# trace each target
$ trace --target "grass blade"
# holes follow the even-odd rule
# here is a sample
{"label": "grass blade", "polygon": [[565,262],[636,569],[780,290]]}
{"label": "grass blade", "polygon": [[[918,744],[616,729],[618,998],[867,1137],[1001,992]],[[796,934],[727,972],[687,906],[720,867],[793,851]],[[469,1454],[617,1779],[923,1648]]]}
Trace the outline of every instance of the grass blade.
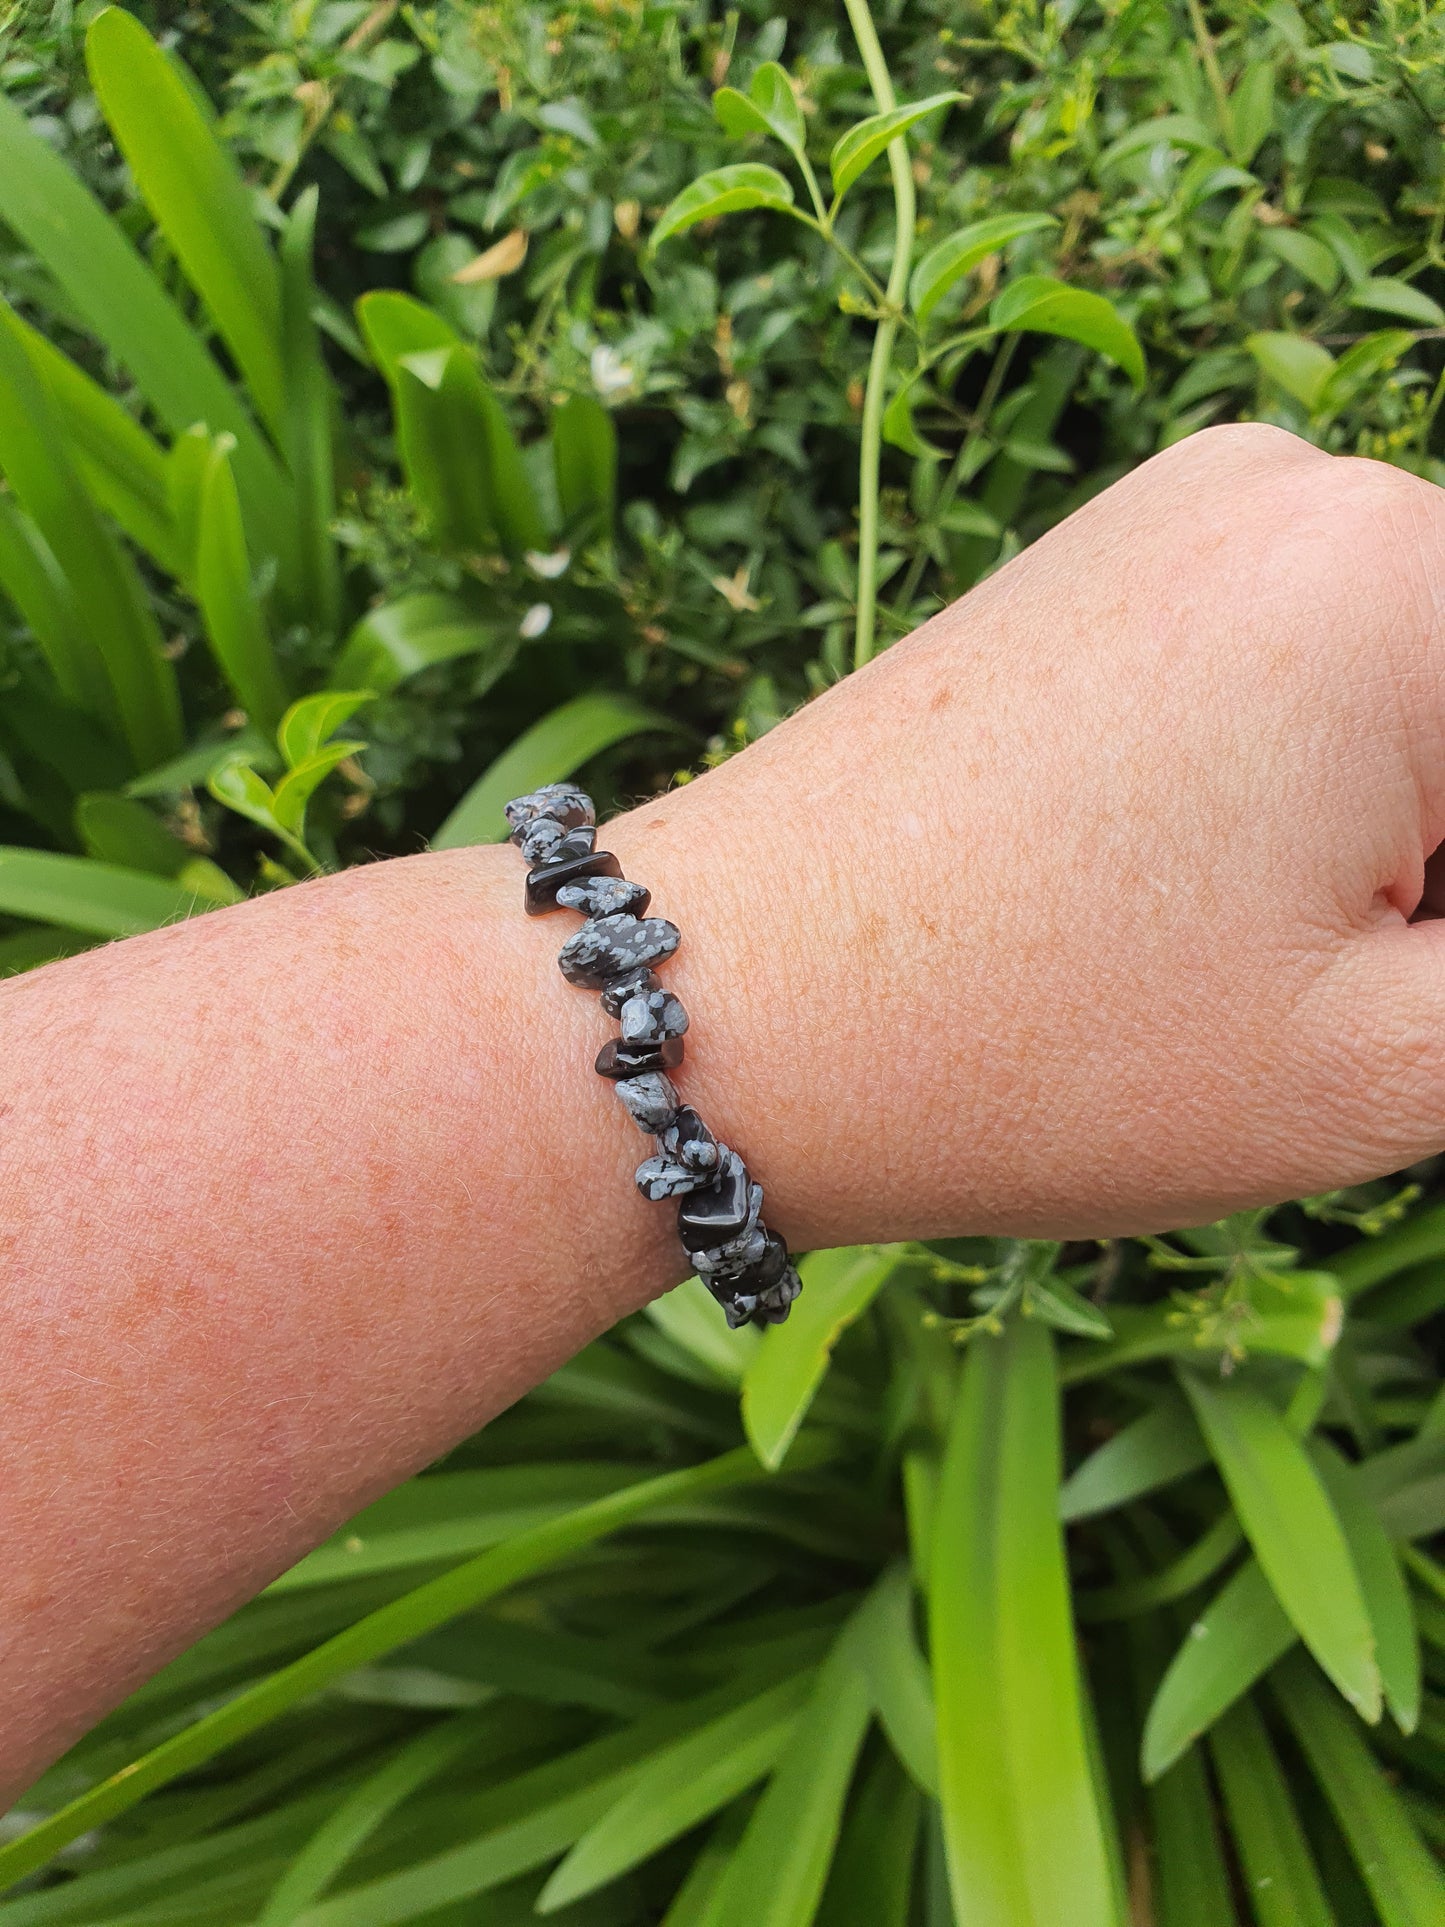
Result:
{"label": "grass blade", "polygon": [[1171,1388],[1145,1413],[1095,1450],[1064,1483],[1060,1495],[1060,1518],[1067,1523],[1098,1516],[1179,1479],[1209,1463],[1209,1452],[1185,1399]]}
{"label": "grass blade", "polygon": [[113,703],[104,665],[84,626],[72,587],[35,524],[8,494],[0,494],[0,587],[33,633],[63,699],[95,721],[113,721]]}
{"label": "grass blade", "polygon": [[1421,1696],[1421,1653],[1408,1590],[1399,1557],[1375,1509],[1361,1489],[1356,1470],[1327,1440],[1312,1439],[1309,1451],[1345,1533],[1371,1623],[1386,1703],[1404,1734],[1413,1733],[1419,1721]]}
{"label": "grass blade", "polygon": [[1263,1721],[1251,1698],[1240,1700],[1210,1731],[1210,1748],[1242,1872],[1257,1927],[1335,1927],[1335,1921],[1286,1781]]}
{"label": "grass blade", "polygon": [[1311,1459],[1274,1406],[1249,1385],[1212,1382],[1195,1373],[1183,1373],[1182,1382],[1259,1563],[1292,1624],[1340,1690],[1367,1720],[1380,1717],[1381,1687],[1372,1631],[1355,1566],[1339,1519]]}
{"label": "grass blade", "polygon": [[432,847],[442,849],[504,840],[508,831],[502,808],[511,797],[571,775],[600,752],[630,737],[649,732],[673,732],[679,727],[666,717],[624,697],[598,692],[577,697],[550,712],[508,747],[466,793],[432,839]]}
{"label": "grass blade", "polygon": [[287,706],[288,697],[252,577],[238,495],[227,440],[219,437],[212,445],[200,475],[196,519],[195,590],[212,653],[248,718],[268,735],[275,731]]}
{"label": "grass blade", "polygon": [[[751,1450],[741,1448],[700,1465],[667,1473],[520,1534],[374,1612],[233,1699],[96,1786],[16,1840],[0,1846],[0,1883],[12,1882],[45,1863],[68,1842],[260,1728],[346,1672],[374,1660],[655,1509],[753,1481],[763,1475]],[[7,864],[0,852],[0,894]]]}
{"label": "grass blade", "polygon": [[907,1927],[912,1915],[913,1876],[924,1805],[918,1789],[888,1754],[882,1752],[868,1771],[845,1824],[825,1894],[817,1916],[818,1927]]}
{"label": "grass blade", "polygon": [[780,1467],[827,1371],[834,1346],[844,1330],[860,1316],[899,1265],[895,1251],[860,1246],[808,1254],[798,1268],[805,1289],[786,1322],[769,1328],[747,1369],[742,1388],[742,1413],[745,1431],[761,1461],[772,1471]]}
{"label": "grass blade", "polygon": [[281,348],[285,395],[285,451],[295,486],[298,524],[298,600],[312,630],[328,636],[337,633],[341,619],[341,582],[337,546],[330,529],[335,513],[333,430],[334,399],[312,313],[315,295],[312,267],[318,192],[313,186],[300,197],[291,211],[281,242]]}
{"label": "grass blade", "polygon": [[0,912],[102,937],[116,938],[134,935],[184,919],[209,905],[188,889],[147,872],[129,869],[88,858],[0,845]]}
{"label": "grass blade", "polygon": [[1081,1693],[1058,1508],[1060,1417],[1052,1339],[1042,1325],[1015,1318],[1000,1336],[979,1335],[969,1346],[953,1416],[934,1525],[930,1615],[938,1713],[942,1808],[955,1913],[962,1927],[1115,1927],[1113,1891],[1083,1725]]}
{"label": "grass blade", "polygon": [[1385,1927],[1438,1927],[1445,1914],[1445,1877],[1421,1839],[1405,1805],[1370,1752],[1354,1719],[1338,1704],[1304,1654],[1295,1654],[1280,1665],[1272,1680],[1275,1697],[1327,1799]]}
{"label": "grass blade", "polygon": [[591,536],[609,533],[615,512],[618,452],[616,432],[609,414],[594,396],[572,395],[552,413],[551,433],[559,504],[568,527],[581,529]]}
{"label": "grass blade", "polygon": [[1159,1777],[1294,1644],[1297,1636],[1257,1561],[1251,1559],[1232,1577],[1190,1627],[1185,1639],[1166,1672],[1145,1719],[1140,1766],[1147,1783]]}
{"label": "grass blade", "polygon": [[[1229,1882],[1216,1829],[1212,1795],[1203,1759],[1197,1753],[1185,1755],[1147,1789],[1147,1806],[1154,1857],[1154,1888],[1159,1920],[1169,1927],[1216,1927],[1230,1919],[1232,1911]],[[1128,1640],[1141,1698],[1147,1698],[1157,1684],[1169,1643],[1165,1621],[1158,1617],[1135,1624]]]}
{"label": "grass blade", "polygon": [[112,6],[93,18],[85,39],[86,61],[97,98],[142,196],[240,368],[260,414],[278,440],[284,435],[286,414],[281,347],[281,297],[276,261],[251,211],[248,195],[230,154],[216,138],[189,85],[134,15]]}
{"label": "grass blade", "polygon": [[914,1624],[914,1589],[909,1569],[902,1562],[889,1569],[873,1590],[860,1615],[857,1631],[858,1650],[879,1720],[897,1756],[919,1788],[932,1799],[937,1797],[939,1781],[937,1740],[933,1690],[928,1664],[918,1646]]}

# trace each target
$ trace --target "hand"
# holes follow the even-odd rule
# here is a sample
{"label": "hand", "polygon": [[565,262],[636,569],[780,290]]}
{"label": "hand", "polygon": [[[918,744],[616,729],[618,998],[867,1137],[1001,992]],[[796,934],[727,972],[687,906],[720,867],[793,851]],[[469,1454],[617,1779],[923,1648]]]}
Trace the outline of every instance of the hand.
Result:
{"label": "hand", "polygon": [[672,980],[696,1015],[688,1088],[769,1181],[769,1214],[797,1245],[964,1231],[1086,1236],[1185,1223],[1382,1174],[1445,1146],[1445,938],[1427,860],[1445,834],[1445,497],[1395,467],[1327,456],[1278,429],[1241,425],[1204,432],[1136,470],[924,628],[717,771],[610,826],[608,839],[687,934]]}

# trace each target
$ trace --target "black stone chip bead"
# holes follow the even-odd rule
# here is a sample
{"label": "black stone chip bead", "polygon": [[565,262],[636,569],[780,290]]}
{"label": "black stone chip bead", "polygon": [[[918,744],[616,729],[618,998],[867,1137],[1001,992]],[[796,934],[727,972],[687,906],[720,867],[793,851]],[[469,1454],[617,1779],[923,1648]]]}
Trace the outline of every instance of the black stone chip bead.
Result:
{"label": "black stone chip bead", "polygon": [[650,966],[675,952],[681,937],[676,925],[663,918],[639,918],[623,913],[590,919],[565,943],[559,955],[559,965],[568,980],[585,988],[601,989],[612,979],[641,966]]}
{"label": "black stone chip bead", "polygon": [[661,980],[652,969],[644,966],[630,971],[609,981],[602,989],[600,1000],[603,1010],[612,1018],[619,1018],[624,1004],[637,995],[643,995],[662,987]]}
{"label": "black stone chip bead", "polygon": [[649,1072],[619,1081],[614,1085],[614,1089],[640,1130],[654,1136],[665,1132],[674,1121],[678,1112],[677,1092],[664,1072]]}
{"label": "black stone chip bead", "polygon": [[717,1302],[722,1306],[730,1327],[737,1328],[749,1322],[761,1326],[783,1322],[802,1287],[796,1268],[791,1263],[785,1241],[776,1233],[766,1232],[763,1251],[745,1273],[726,1282],[704,1279]]}
{"label": "black stone chip bead", "polygon": [[691,1256],[721,1246],[749,1229],[750,1185],[745,1163],[737,1154],[720,1147],[720,1168],[712,1182],[684,1196],[679,1205],[678,1225],[681,1241]]}
{"label": "black stone chip bead", "polygon": [[693,1169],[666,1154],[658,1154],[643,1161],[636,1169],[635,1182],[641,1194],[651,1202],[659,1202],[692,1190],[711,1181],[711,1172]]}
{"label": "black stone chip bead", "polygon": [[678,1110],[675,1122],[660,1137],[662,1148],[668,1157],[710,1179],[719,1166],[719,1147],[715,1138],[694,1108],[684,1105]]}
{"label": "black stone chip bead", "polygon": [[557,901],[562,907],[581,912],[584,916],[593,917],[625,912],[640,917],[645,913],[652,894],[647,887],[623,878],[619,875],[594,876],[565,884],[557,894]]}
{"label": "black stone chip bead", "polygon": [[648,1072],[662,1072],[676,1067],[683,1059],[684,1047],[681,1039],[673,1038],[654,1043],[634,1044],[624,1039],[609,1040],[602,1048],[594,1062],[597,1074],[612,1080],[628,1079]]}
{"label": "black stone chip bead", "polygon": [[520,843],[528,826],[541,819],[553,820],[565,831],[595,823],[595,813],[591,799],[573,782],[566,781],[543,786],[535,791],[511,800],[504,807],[512,842]]}
{"label": "black stone chip bead", "polygon": [[586,878],[621,878],[621,869],[617,857],[608,851],[588,851],[568,857],[554,858],[528,871],[525,889],[525,907],[528,915],[543,915],[559,907],[558,892],[564,887]]}
{"label": "black stone chip bead", "polygon": [[679,1038],[687,1031],[689,1020],[685,1007],[673,993],[661,988],[628,998],[619,1013],[622,1036],[629,1043],[659,1042],[666,1039]]}

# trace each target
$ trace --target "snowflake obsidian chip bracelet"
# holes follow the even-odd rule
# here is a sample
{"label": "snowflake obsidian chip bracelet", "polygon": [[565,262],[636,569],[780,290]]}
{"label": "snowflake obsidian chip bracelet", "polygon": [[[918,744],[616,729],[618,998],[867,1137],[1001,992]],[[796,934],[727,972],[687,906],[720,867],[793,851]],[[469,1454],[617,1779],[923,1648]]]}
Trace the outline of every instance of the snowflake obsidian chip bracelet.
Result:
{"label": "snowflake obsidian chip bracelet", "polygon": [[663,985],[653,968],[675,952],[681,935],[671,921],[646,915],[651,892],[623,878],[615,854],[597,849],[592,799],[571,783],[557,783],[513,800],[504,807],[512,839],[529,865],[524,906],[532,916],[570,908],[586,919],[561,948],[558,965],[571,983],[600,991],[603,1010],[619,1021],[620,1035],[603,1045],[594,1068],[613,1085],[635,1124],[660,1147],[636,1168],[637,1187],[648,1200],[678,1199],[678,1233],[692,1264],[734,1327],[784,1321],[801,1285],[784,1241],[761,1222],[763,1194],[738,1153],[716,1140],[694,1109],[682,1103],[668,1073],[682,1063],[688,1016],[679,999]]}

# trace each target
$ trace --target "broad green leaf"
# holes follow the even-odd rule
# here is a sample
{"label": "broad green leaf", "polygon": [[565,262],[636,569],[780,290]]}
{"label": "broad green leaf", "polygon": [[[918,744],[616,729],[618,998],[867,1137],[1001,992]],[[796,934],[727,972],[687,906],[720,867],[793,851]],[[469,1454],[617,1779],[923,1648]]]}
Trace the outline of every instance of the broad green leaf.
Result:
{"label": "broad green leaf", "polygon": [[[764,1477],[751,1450],[741,1448],[702,1464],[663,1474],[522,1533],[371,1613],[112,1774],[19,1837],[0,1846],[0,1887],[47,1863],[65,1844],[275,1719],[353,1669],[371,1662],[655,1510]],[[3,904],[7,857],[0,852],[0,908]],[[343,1914],[348,1927],[366,1927],[363,1914]],[[147,877],[144,882],[158,892],[167,886]],[[821,1462],[826,1450],[820,1444],[815,1462]]]}
{"label": "broad green leaf", "polygon": [[1193,1623],[1163,1678],[1148,1712],[1142,1739],[1141,1770],[1147,1782],[1160,1776],[1296,1642],[1296,1635],[1257,1561],[1251,1559],[1231,1578]]}
{"label": "broad green leaf", "polygon": [[16,329],[46,389],[80,475],[96,504],[167,572],[180,574],[168,504],[165,451],[112,396],[37,331],[16,318]]}
{"label": "broad green leaf", "polygon": [[1030,275],[1018,278],[1003,289],[991,305],[989,320],[992,327],[1003,332],[1041,332],[1080,342],[1120,366],[1138,388],[1145,380],[1144,357],[1133,329],[1104,296],[1075,288],[1048,276]]}
{"label": "broad green leaf", "polygon": [[1268,137],[1273,127],[1276,80],[1275,67],[1270,61],[1247,61],[1228,101],[1227,128],[1228,147],[1232,159],[1242,167],[1248,167]]}
{"label": "broad green leaf", "polygon": [[337,687],[365,688],[382,695],[420,671],[471,653],[487,658],[487,675],[479,674],[473,689],[484,688],[509,667],[518,646],[516,634],[479,615],[470,603],[446,592],[418,591],[372,610],[355,625],[329,673],[329,681]]}
{"label": "broad green leaf", "polygon": [[559,506],[566,523],[582,525],[598,535],[610,532],[615,510],[617,467],[617,436],[611,417],[594,396],[571,395],[554,410],[550,423]]}
{"label": "broad green leaf", "polygon": [[907,103],[869,117],[845,131],[835,144],[830,157],[830,165],[835,207],[851,186],[890,144],[931,113],[964,97],[956,91],[945,91],[912,103]]}
{"label": "broad green leaf", "polygon": [[336,543],[330,528],[335,512],[333,429],[334,398],[313,316],[316,296],[312,268],[318,189],[311,187],[300,196],[290,212],[281,242],[281,353],[285,400],[285,451],[294,482],[298,522],[298,590],[309,627],[323,635],[335,634],[341,618],[341,579]]}
{"label": "broad green leaf", "polygon": [[291,1927],[306,1906],[329,1886],[343,1867],[402,1801],[475,1748],[479,1737],[486,1737],[493,1716],[489,1708],[480,1714],[463,1715],[427,1729],[396,1748],[383,1763],[353,1788],[294,1858],[255,1922],[257,1927]]}
{"label": "broad green leaf", "polygon": [[1041,213],[1020,213],[995,216],[966,225],[930,249],[913,270],[908,298],[920,324],[926,322],[933,309],[957,282],[990,256],[1026,234],[1058,226],[1055,217]]}
{"label": "broad green leaf", "polygon": [[773,168],[755,163],[735,163],[704,174],[677,195],[662,213],[653,230],[650,245],[654,248],[665,240],[701,222],[732,212],[758,208],[787,209],[793,206],[794,192],[788,180]]}
{"label": "broad green leaf", "polygon": [[1315,410],[1336,365],[1328,349],[1304,336],[1281,332],[1265,332],[1249,335],[1245,344],[1266,376],[1311,411]]}
{"label": "broad green leaf", "polygon": [[321,782],[343,762],[366,747],[364,742],[357,740],[332,741],[293,765],[276,786],[273,794],[272,807],[276,822],[299,837],[304,837],[304,822],[309,801]]}
{"label": "broad green leaf", "polygon": [[583,1836],[549,1880],[538,1901],[538,1912],[550,1913],[616,1879],[725,1806],[774,1768],[792,1733],[815,1680],[812,1670],[797,1674],[671,1743],[648,1762],[621,1798]]}
{"label": "broad green leaf", "polygon": [[222,672],[248,717],[264,731],[275,730],[287,705],[287,695],[263,609],[252,576],[228,436],[214,440],[201,477],[197,505],[194,585],[209,645]]}
{"label": "broad green leaf", "polygon": [[744,1832],[711,1917],[711,1927],[808,1927],[814,1918],[836,1848],[846,1797],[870,1718],[868,1688],[855,1647],[856,1618],[843,1629],[822,1668],[788,1738],[775,1771]]}
{"label": "broad green leaf", "polygon": [[724,132],[736,139],[755,133],[772,134],[800,158],[804,152],[807,126],[787,71],[775,60],[760,64],[753,76],[747,96],[727,85],[714,92],[712,103],[714,116]]}
{"label": "broad green leaf", "polygon": [[367,348],[386,381],[394,387],[403,356],[438,349],[449,349],[460,344],[460,338],[450,324],[432,309],[408,295],[390,290],[377,290],[362,296],[356,305],[356,318]]}
{"label": "broad green leaf", "polygon": [[40,921],[106,938],[127,937],[187,918],[203,906],[190,891],[149,873],[81,857],[0,845],[0,913]]}
{"label": "broad green leaf", "polygon": [[546,783],[567,778],[605,749],[631,736],[654,731],[674,731],[677,725],[628,698],[599,692],[572,699],[549,713],[505,750],[458,803],[431,841],[435,849],[506,840],[509,831],[503,812],[506,801]]}
{"label": "broad green leaf", "polygon": [[829,1879],[817,1916],[817,1927],[907,1927],[912,1918],[913,1888],[918,1841],[924,1808],[923,1797],[890,1756],[881,1752],[864,1776],[860,1790],[846,1818]]}
{"label": "broad green leaf", "polygon": [[731,1329],[719,1315],[716,1300],[696,1276],[654,1300],[645,1308],[646,1314],[669,1338],[729,1386],[738,1387],[761,1342],[762,1333],[751,1324]]}
{"label": "broad green leaf", "polygon": [[1284,1775],[1264,1723],[1251,1699],[1242,1699],[1210,1729],[1210,1749],[1256,1927],[1335,1927],[1335,1921]]}
{"label": "broad green leaf", "polygon": [[1355,286],[1349,296],[1349,306],[1389,314],[1428,328],[1445,326],[1445,309],[1421,290],[1402,280],[1393,278],[1372,276]]}
{"label": "broad green leaf", "polygon": [[1321,240],[1296,229],[1277,228],[1262,230],[1261,244],[1325,294],[1332,292],[1340,279],[1340,266],[1334,254]]}
{"label": "broad green leaf", "polygon": [[908,1568],[900,1563],[890,1568],[876,1585],[860,1614],[857,1629],[857,1650],[876,1712],[896,1754],[918,1787],[931,1798],[937,1799],[939,1782],[934,1700],[929,1668],[918,1646],[914,1624],[914,1588]]}
{"label": "broad green leaf", "polygon": [[175,879],[194,853],[166,828],[151,808],[116,792],[94,791],[79,797],[75,811],[75,828],[88,855],[105,863]]}
{"label": "broad green leaf", "polygon": [[5,220],[45,264],[91,330],[127,368],[165,426],[175,435],[202,421],[212,433],[230,432],[237,441],[237,467],[249,532],[260,553],[286,556],[292,549],[294,513],[286,474],[203,342],[124,233],[50,145],[33,132],[13,103],[0,93],[0,178],[4,181]]}
{"label": "broad green leaf", "polygon": [[368,687],[348,689],[335,688],[298,700],[287,709],[277,730],[277,741],[287,765],[293,769],[316,755],[338,728],[360,708],[373,699],[375,691]]}
{"label": "broad green leaf", "polygon": [[1303,1654],[1295,1654],[1282,1664],[1271,1681],[1276,1700],[1327,1799],[1385,1927],[1436,1927],[1445,1916],[1445,1877],[1414,1826],[1406,1806],[1371,1753],[1355,1720],[1342,1708]]}
{"label": "broad green leaf", "polygon": [[1186,1401],[1177,1391],[1169,1390],[1144,1414],[1097,1448],[1066,1481],[1060,1493],[1060,1517],[1069,1523],[1106,1512],[1179,1479],[1209,1463],[1209,1453]]}
{"label": "broad green leaf", "polygon": [[1373,1635],[1353,1560],[1337,1514],[1307,1452],[1273,1405],[1248,1384],[1215,1382],[1186,1371],[1181,1380],[1259,1563],[1292,1624],[1343,1694],[1367,1720],[1379,1719],[1381,1688]]}
{"label": "broad green leaf", "polygon": [[148,597],[131,560],[102,521],[71,464],[55,411],[27,352],[23,332],[9,308],[0,301],[0,467],[66,581],[104,669],[110,699],[100,711],[90,706],[101,699],[91,661],[76,664],[87,695],[72,697],[104,723],[112,712],[139,768],[176,752],[181,742],[180,700],[174,669],[162,652],[162,639]]}
{"label": "broad green leaf", "polygon": [[998,1338],[982,1333],[970,1341],[952,1419],[933,1532],[930,1622],[937,1709],[942,1812],[954,1909],[960,1927],[1030,1927],[1067,1920],[1071,1927],[1117,1927],[1110,1870],[1086,1743],[1058,1501],[1061,1421],[1051,1334],[1038,1322],[1013,1319]]}
{"label": "broad green leaf", "polygon": [[1409,1594],[1398,1555],[1353,1466],[1324,1438],[1311,1439],[1308,1449],[1345,1534],[1371,1624],[1386,1704],[1403,1732],[1412,1733],[1419,1722],[1421,1691],[1421,1655]]}
{"label": "broad green leaf", "polygon": [[279,441],[286,435],[285,383],[281,347],[281,296],[276,261],[251,211],[249,196],[228,150],[221,145],[176,66],[132,14],[112,6],[95,16],[86,34],[86,61],[101,107],[143,197],[242,372],[261,417]]}
{"label": "broad green leaf", "polygon": [[744,1376],[741,1409],[746,1433],[762,1462],[772,1471],[781,1465],[822,1381],[838,1338],[864,1311],[898,1266],[897,1254],[886,1248],[856,1247],[813,1253],[802,1259],[799,1270],[804,1289],[786,1322],[768,1328]]}

